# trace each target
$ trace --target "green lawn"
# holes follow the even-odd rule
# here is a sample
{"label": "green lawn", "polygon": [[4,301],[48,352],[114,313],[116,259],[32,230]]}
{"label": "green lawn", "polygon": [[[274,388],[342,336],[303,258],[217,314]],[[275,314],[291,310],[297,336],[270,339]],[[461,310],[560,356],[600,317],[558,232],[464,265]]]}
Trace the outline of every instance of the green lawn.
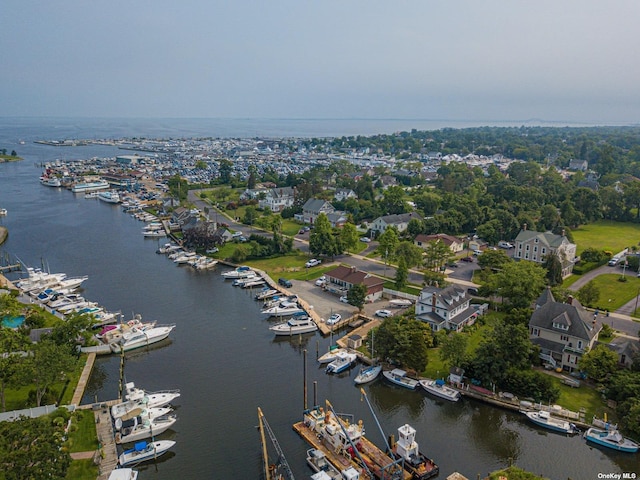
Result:
{"label": "green lawn", "polygon": [[623,305],[632,300],[640,293],[640,279],[633,273],[630,275],[625,275],[626,281],[619,281],[622,277],[622,272],[620,269],[619,273],[599,275],[592,280],[600,291],[600,298],[596,303],[595,307],[601,310],[615,311]]}
{"label": "green lawn", "polygon": [[592,419],[594,415],[602,419],[606,411],[608,418],[612,418],[613,410],[607,408],[598,392],[593,388],[582,383],[579,388],[570,387],[561,383],[561,379],[555,376],[551,376],[554,385],[558,387],[561,393],[559,398],[556,403],[569,410],[578,412],[584,409],[585,413],[585,419],[588,423]]}
{"label": "green lawn", "polygon": [[73,415],[69,438],[67,445],[70,452],[78,452],[93,451],[97,450],[98,445],[95,422],[95,416],[91,410],[77,410]]}
{"label": "green lawn", "polygon": [[66,480],[95,480],[98,475],[98,467],[94,464],[92,459],[86,459],[84,460],[76,460],[72,461],[67,471]]}
{"label": "green lawn", "polygon": [[572,232],[574,241],[577,245],[577,255],[587,248],[591,247],[600,250],[606,250],[617,253],[627,247],[638,246],[640,239],[640,224],[616,222],[607,220],[601,220],[601,221],[582,226]]}

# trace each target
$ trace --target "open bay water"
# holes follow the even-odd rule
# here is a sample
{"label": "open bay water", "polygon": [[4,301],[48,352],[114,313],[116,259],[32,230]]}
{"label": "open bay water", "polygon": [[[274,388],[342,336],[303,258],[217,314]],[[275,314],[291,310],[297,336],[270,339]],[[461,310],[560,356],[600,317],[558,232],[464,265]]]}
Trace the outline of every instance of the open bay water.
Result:
{"label": "open bay water", "polygon": [[[196,133],[191,121],[137,121],[131,124],[108,121],[63,120],[57,128],[55,120],[6,123],[0,118],[0,148],[15,149],[25,161],[0,165],[0,207],[7,208],[9,216],[0,218],[0,224],[9,228],[9,237],[0,252],[15,255],[30,266],[46,265],[51,271],[90,276],[84,285],[84,295],[127,318],[140,313],[144,319],[177,324],[169,343],[125,355],[125,379],[149,390],[180,388],[182,394],[176,403],[178,419],[175,428],[161,437],[176,439],[177,445],[155,465],[140,466],[140,479],[261,479],[261,455],[257,409],[261,407],[297,479],[301,480],[312,474],[305,462],[306,444],[291,428],[301,418],[303,406],[303,350],[307,350],[307,405],[314,404],[314,391],[321,406],[327,398],[338,412],[350,413],[364,422],[368,437],[381,447],[385,441],[353,381],[358,369],[336,376],[328,376],[315,362],[316,350],[326,351],[331,340],[317,335],[277,339],[267,330],[271,322],[261,317],[252,293],[232,286],[220,277],[221,266],[205,273],[178,266],[155,251],[160,242],[141,236],[142,225],[118,207],[39,184],[40,163],[60,158],[73,159],[115,155],[119,151],[110,147],[54,147],[31,143],[35,139],[110,138],[122,136],[173,137],[201,135],[212,126],[200,126]],[[387,437],[406,422],[416,428],[420,449],[440,464],[440,479],[457,470],[471,479],[512,463],[552,479],[598,479],[602,473],[640,472],[639,456],[592,448],[580,436],[566,437],[531,426],[521,415],[465,399],[455,404],[436,400],[422,393],[392,387],[380,379],[364,388]],[[98,359],[83,403],[113,399],[118,394],[120,358],[112,356]],[[210,131],[208,137],[267,135],[253,131],[256,121],[236,122],[233,133]],[[296,136],[297,131],[307,130],[321,137],[321,128],[309,124],[275,132],[272,136]]]}

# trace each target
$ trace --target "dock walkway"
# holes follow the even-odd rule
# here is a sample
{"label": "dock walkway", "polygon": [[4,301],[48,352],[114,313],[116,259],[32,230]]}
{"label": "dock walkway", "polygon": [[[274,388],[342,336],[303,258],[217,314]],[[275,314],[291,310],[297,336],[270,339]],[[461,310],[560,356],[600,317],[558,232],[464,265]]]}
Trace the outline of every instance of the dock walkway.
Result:
{"label": "dock walkway", "polygon": [[107,480],[113,470],[117,467],[118,459],[117,447],[111,419],[110,408],[109,403],[94,404],[93,410],[96,421],[96,428],[99,445],[100,458],[99,465],[99,474],[96,480]]}
{"label": "dock walkway", "polygon": [[71,401],[71,404],[76,405],[80,405],[87,384],[89,380],[96,357],[96,353],[89,353],[84,367],[75,389],[74,394]]}

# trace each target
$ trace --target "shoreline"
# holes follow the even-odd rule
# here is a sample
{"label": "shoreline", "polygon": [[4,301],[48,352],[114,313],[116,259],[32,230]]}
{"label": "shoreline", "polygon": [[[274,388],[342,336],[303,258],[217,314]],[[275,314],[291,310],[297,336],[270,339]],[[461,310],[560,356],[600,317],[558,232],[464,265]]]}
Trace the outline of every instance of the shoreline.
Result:
{"label": "shoreline", "polygon": [[5,227],[0,226],[0,245],[2,245],[6,240],[8,236],[8,229]]}

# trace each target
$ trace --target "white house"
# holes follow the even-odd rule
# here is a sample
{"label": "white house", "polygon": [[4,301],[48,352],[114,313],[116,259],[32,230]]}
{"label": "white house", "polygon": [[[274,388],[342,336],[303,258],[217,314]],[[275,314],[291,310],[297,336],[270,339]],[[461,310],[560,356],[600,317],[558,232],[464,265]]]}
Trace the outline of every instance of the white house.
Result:
{"label": "white house", "polygon": [[467,325],[472,325],[475,321],[478,315],[478,310],[470,306],[471,296],[466,291],[458,286],[454,285],[443,289],[439,289],[434,287],[426,287],[421,292],[415,307],[416,318],[419,320],[429,324],[434,332],[444,329],[459,332]]}

